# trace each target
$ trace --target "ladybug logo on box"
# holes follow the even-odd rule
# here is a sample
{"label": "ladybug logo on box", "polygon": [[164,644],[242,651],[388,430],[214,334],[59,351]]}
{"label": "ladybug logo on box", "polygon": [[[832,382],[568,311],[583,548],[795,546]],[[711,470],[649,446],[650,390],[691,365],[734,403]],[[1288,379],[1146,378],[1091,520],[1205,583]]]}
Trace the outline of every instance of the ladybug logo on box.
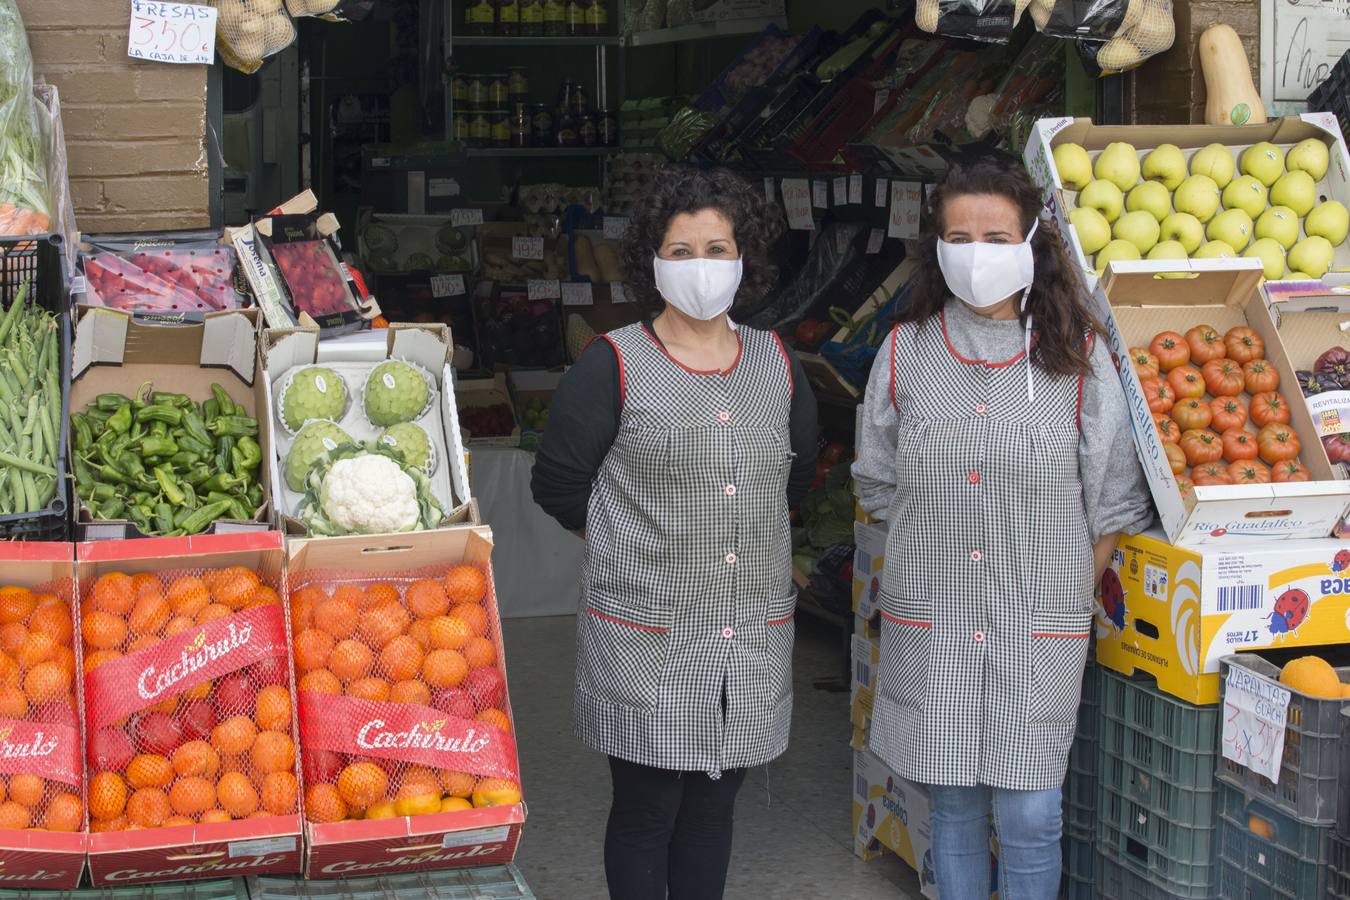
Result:
{"label": "ladybug logo on box", "polygon": [[1310,607],[1310,599],[1305,591],[1298,589],[1290,589],[1279,595],[1275,601],[1270,618],[1269,630],[1272,635],[1295,633],[1300,625],[1307,619]]}

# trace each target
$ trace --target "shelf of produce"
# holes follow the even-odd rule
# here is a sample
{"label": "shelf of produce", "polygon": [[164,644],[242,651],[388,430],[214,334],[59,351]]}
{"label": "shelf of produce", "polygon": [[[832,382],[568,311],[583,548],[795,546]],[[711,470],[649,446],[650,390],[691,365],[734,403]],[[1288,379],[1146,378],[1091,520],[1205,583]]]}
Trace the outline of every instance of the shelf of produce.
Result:
{"label": "shelf of produce", "polygon": [[509,148],[480,147],[466,149],[466,155],[470,158],[535,158],[546,159],[569,158],[592,158],[613,155],[619,152],[618,147],[562,148],[545,147],[537,148]]}
{"label": "shelf of produce", "polygon": [[531,36],[527,37],[495,36],[454,36],[452,42],[454,46],[469,47],[575,47],[616,46],[622,43],[622,37],[614,35],[602,36]]}
{"label": "shelf of produce", "polygon": [[765,17],[761,18],[739,19],[701,23],[634,33],[628,36],[627,42],[630,47],[649,46],[692,41],[712,38],[740,36],[758,33],[771,24],[786,29],[786,20],[781,17]]}

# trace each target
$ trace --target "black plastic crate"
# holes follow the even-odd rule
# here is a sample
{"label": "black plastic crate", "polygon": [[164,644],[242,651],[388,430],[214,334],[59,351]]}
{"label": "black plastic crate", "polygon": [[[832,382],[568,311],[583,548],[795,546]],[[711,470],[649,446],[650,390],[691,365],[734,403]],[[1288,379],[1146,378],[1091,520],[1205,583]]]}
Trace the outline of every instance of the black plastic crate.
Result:
{"label": "black plastic crate", "polygon": [[1220,784],[1221,818],[1219,833],[1219,877],[1220,897],[1244,900],[1308,900],[1324,897],[1333,828],[1302,823],[1264,798],[1251,800],[1239,789],[1227,784]]}
{"label": "black plastic crate", "polygon": [[1062,841],[1063,853],[1063,861],[1061,890],[1065,900],[1093,900],[1096,896],[1096,868],[1098,855],[1095,846],[1095,837],[1092,833],[1078,834],[1066,827]]}
{"label": "black plastic crate", "polygon": [[1350,841],[1338,834],[1333,833],[1329,839],[1329,854],[1327,894],[1328,900],[1350,900]]}
{"label": "black plastic crate", "polygon": [[[1103,900],[1179,900],[1179,896],[1169,892],[1115,862],[1099,852],[1096,862],[1096,898]],[[1247,900],[1237,896],[1221,895],[1227,900]],[[1212,900],[1221,896],[1216,892],[1205,899]]]}
{"label": "black plastic crate", "polygon": [[58,339],[61,380],[61,408],[57,440],[56,469],[60,477],[55,495],[47,507],[40,511],[0,515],[0,539],[39,541],[63,541],[69,537],[69,483],[65,476],[67,469],[72,334],[63,261],[63,239],[59,234],[0,240],[0,308],[8,309],[24,282],[30,282],[28,301],[59,314],[61,333]]}
{"label": "black plastic crate", "polygon": [[[1250,795],[1263,798],[1279,809],[1307,824],[1326,826],[1335,825],[1341,791],[1350,786],[1341,784],[1343,710],[1350,708],[1350,699],[1317,698],[1289,688],[1290,696],[1279,780],[1277,784],[1244,766],[1220,755],[1217,768],[1218,778]],[[1220,687],[1223,692],[1231,667],[1238,666],[1258,678],[1278,685],[1281,672],[1279,667],[1256,654],[1240,654],[1220,659]],[[1350,669],[1341,669],[1337,672],[1345,679]]]}
{"label": "black plastic crate", "polygon": [[1346,51],[1331,71],[1329,75],[1309,96],[1307,101],[1310,112],[1331,112],[1336,115],[1343,135],[1350,134],[1350,51]]}

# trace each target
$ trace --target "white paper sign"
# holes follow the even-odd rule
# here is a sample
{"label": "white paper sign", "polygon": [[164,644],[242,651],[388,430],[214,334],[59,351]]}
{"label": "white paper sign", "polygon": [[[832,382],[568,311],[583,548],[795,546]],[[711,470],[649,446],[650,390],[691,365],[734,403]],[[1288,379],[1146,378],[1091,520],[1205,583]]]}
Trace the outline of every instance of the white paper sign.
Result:
{"label": "white paper sign", "polygon": [[527,294],[529,300],[550,299],[559,299],[561,295],[560,282],[556,280],[529,279],[527,283]]}
{"label": "white paper sign", "polygon": [[1271,680],[1258,677],[1248,670],[1237,666],[1231,666],[1225,683],[1222,731],[1222,755],[1278,784],[1284,747],[1290,691]]}
{"label": "white paper sign", "polygon": [[517,259],[544,260],[544,238],[536,236],[515,236],[512,240],[512,256]]}
{"label": "white paper sign", "polygon": [[431,276],[431,293],[434,298],[440,298],[464,295],[466,291],[464,276],[460,274],[449,275],[443,274]]}
{"label": "white paper sign", "polygon": [[427,196],[434,198],[444,198],[461,196],[461,189],[459,183],[455,178],[443,177],[434,177],[427,180]]}
{"label": "white paper sign", "polygon": [[812,203],[815,208],[828,208],[828,184],[824,181],[818,180],[813,183]]}
{"label": "white paper sign", "polygon": [[843,229],[838,229],[835,233],[836,252],[841,255],[848,253],[851,242],[851,235],[850,231]]}
{"label": "white paper sign", "polygon": [[482,210],[474,208],[472,209],[452,209],[450,215],[450,221],[452,226],[457,227],[470,227],[482,225],[484,220]]}
{"label": "white paper sign", "polygon": [[561,284],[561,297],[564,306],[588,306],[594,304],[592,285],[588,283],[575,283],[570,282]]}
{"label": "white paper sign", "polygon": [[869,255],[874,255],[880,252],[885,238],[885,234],[882,229],[875,228],[870,231],[866,253]]}
{"label": "white paper sign", "polygon": [[214,63],[215,37],[218,12],[215,7],[186,3],[152,2],[148,0],[131,0],[127,55],[132,58],[166,63],[210,65]]}
{"label": "white paper sign", "polygon": [[848,184],[846,176],[840,176],[833,179],[833,193],[835,206],[840,206],[847,205],[848,201]]}
{"label": "white paper sign", "polygon": [[1269,116],[1303,113],[1307,111],[1306,99],[1311,92],[1327,78],[1350,42],[1350,19],[1344,2],[1309,2],[1305,0],[1261,0],[1260,91]]}
{"label": "white paper sign", "polygon": [[783,179],[782,184],[783,201],[790,229],[799,230],[814,230],[811,203],[811,187],[805,179]]}
{"label": "white paper sign", "polygon": [[619,282],[610,282],[611,298],[612,304],[621,304],[631,302],[626,296],[623,284]]}
{"label": "white paper sign", "polygon": [[606,216],[603,220],[603,236],[608,240],[619,240],[623,238],[629,223],[628,217],[616,216]]}
{"label": "white paper sign", "polygon": [[850,175],[849,182],[849,204],[861,205],[863,201],[863,176],[859,174]]}
{"label": "white paper sign", "polygon": [[893,182],[891,186],[891,206],[887,237],[903,239],[919,237],[919,224],[922,199],[922,189],[920,183],[908,182]]}
{"label": "white paper sign", "polygon": [[874,205],[879,208],[885,208],[888,204],[890,191],[888,179],[878,179],[875,190],[875,198]]}

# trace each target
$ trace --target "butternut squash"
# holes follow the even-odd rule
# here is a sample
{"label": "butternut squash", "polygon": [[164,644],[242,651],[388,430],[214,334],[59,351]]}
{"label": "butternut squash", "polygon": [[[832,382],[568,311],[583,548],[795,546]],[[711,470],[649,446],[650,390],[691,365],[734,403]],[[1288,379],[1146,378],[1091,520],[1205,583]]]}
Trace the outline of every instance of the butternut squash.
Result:
{"label": "butternut squash", "polygon": [[1253,83],[1245,51],[1235,30],[1227,24],[1215,24],[1202,33],[1199,43],[1199,52],[1207,93],[1205,122],[1212,125],[1231,125],[1264,124],[1267,120],[1265,108]]}

